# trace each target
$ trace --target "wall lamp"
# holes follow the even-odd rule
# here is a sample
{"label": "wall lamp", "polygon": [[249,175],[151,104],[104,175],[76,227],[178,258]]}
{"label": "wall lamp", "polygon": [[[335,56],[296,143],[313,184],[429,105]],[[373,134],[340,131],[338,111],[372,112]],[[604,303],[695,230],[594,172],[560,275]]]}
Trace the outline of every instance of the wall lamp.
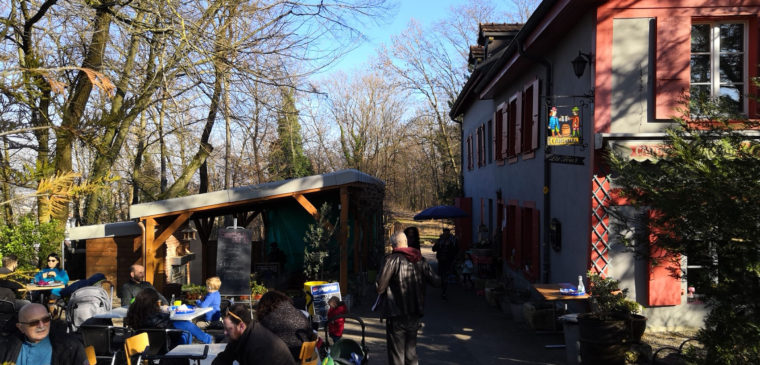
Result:
{"label": "wall lamp", "polygon": [[571,61],[572,65],[575,74],[579,79],[583,74],[585,70],[586,65],[590,63],[593,64],[593,55],[590,53],[584,53],[580,51],[577,57]]}

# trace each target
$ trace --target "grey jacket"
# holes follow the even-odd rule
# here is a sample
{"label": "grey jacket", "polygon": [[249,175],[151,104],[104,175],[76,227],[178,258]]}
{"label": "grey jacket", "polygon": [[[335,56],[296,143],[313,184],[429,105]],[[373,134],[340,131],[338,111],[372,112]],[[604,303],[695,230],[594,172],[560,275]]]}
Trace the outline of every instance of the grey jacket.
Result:
{"label": "grey jacket", "polygon": [[408,315],[423,316],[426,284],[437,287],[441,284],[439,276],[435,274],[430,266],[422,257],[419,250],[411,248],[394,249],[392,253],[386,257],[384,265],[377,281],[377,290],[379,294],[385,294],[385,298],[382,315],[386,317],[392,317]]}

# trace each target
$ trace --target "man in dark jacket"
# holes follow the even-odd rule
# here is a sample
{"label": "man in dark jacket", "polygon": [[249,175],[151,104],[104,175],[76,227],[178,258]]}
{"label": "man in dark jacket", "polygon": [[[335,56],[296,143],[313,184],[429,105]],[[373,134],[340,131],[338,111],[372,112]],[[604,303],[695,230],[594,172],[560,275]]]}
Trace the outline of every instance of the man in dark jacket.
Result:
{"label": "man in dark jacket", "polygon": [[247,306],[241,303],[237,303],[230,306],[228,310],[222,317],[225,333],[230,341],[223,352],[219,353],[211,365],[231,365],[235,360],[241,365],[295,365],[296,363],[287,346],[282,340],[262,325],[253,321]]}
{"label": "man in dark jacket", "polygon": [[[130,281],[124,284],[121,289],[120,297],[122,306],[129,306],[131,303],[133,298],[137,296],[138,293],[144,289],[149,288],[157,291],[150,282],[145,281],[145,268],[141,265],[132,265],[130,268]],[[169,301],[164,296],[159,293],[159,297],[163,305],[170,305]]]}
{"label": "man in dark jacket", "polygon": [[17,327],[19,331],[8,336],[0,337],[0,364],[37,365],[49,364],[54,365],[84,365],[88,364],[83,344],[74,337],[66,334],[66,327],[64,323],[59,321],[51,321],[51,317],[46,308],[41,304],[33,303],[25,306],[19,311]]}
{"label": "man in dark jacket", "polygon": [[417,333],[420,327],[420,320],[424,313],[424,304],[426,284],[439,286],[441,279],[435,274],[430,266],[423,258],[419,250],[407,246],[407,239],[404,233],[397,233],[391,238],[394,248],[391,254],[386,257],[384,265],[377,281],[377,292],[386,296],[382,315],[387,318],[386,327],[386,333],[389,365],[418,365],[416,349]]}
{"label": "man in dark jacket", "polygon": [[436,252],[436,256],[438,263],[438,275],[442,278],[441,291],[441,295],[442,299],[447,299],[448,278],[453,269],[455,259],[458,253],[458,249],[455,237],[451,234],[450,229],[444,228],[442,233],[432,248],[433,251]]}

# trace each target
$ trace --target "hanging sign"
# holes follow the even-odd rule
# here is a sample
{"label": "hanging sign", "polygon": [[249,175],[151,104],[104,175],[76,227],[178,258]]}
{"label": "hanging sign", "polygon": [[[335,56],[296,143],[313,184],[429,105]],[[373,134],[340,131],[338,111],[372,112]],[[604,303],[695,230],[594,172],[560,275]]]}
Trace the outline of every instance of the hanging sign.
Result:
{"label": "hanging sign", "polygon": [[549,108],[548,116],[549,114],[547,137],[547,145],[552,146],[558,146],[577,145],[581,144],[582,139],[581,132],[581,125],[580,108],[576,106],[553,106]]}

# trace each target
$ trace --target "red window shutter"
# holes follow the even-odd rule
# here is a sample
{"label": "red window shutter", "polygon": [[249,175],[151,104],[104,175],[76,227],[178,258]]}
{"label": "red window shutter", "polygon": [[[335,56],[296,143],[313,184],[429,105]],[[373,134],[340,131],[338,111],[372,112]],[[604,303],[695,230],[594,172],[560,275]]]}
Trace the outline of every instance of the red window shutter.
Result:
{"label": "red window shutter", "polygon": [[668,119],[679,114],[676,109],[683,106],[683,98],[684,92],[688,92],[690,84],[691,17],[687,16],[670,16],[666,17],[657,17],[656,44],[655,119]]}
{"label": "red window shutter", "polygon": [[475,144],[474,148],[476,152],[476,162],[478,167],[482,166],[481,165],[480,146],[480,137],[481,133],[480,128],[479,126],[476,130],[475,139]]}
{"label": "red window shutter", "polygon": [[495,160],[502,160],[504,156],[503,157],[502,151],[503,141],[502,137],[503,131],[503,118],[502,105],[500,105],[494,113],[493,119],[494,121],[494,156]]}
{"label": "red window shutter", "polygon": [[503,103],[501,110],[502,131],[501,138],[502,139],[501,150],[502,159],[506,159],[508,154],[507,150],[508,148],[508,108],[506,103]]}
{"label": "red window shutter", "polygon": [[517,116],[518,108],[516,104],[518,100],[514,99],[509,102],[507,125],[507,157],[513,157],[516,155],[515,150],[515,142],[516,124],[515,120]]}
{"label": "red window shutter", "polygon": [[525,88],[523,95],[522,131],[521,148],[522,152],[528,152],[532,150],[531,146],[533,127],[533,123],[532,114],[534,99],[533,100],[532,84]]}
{"label": "red window shutter", "polygon": [[537,78],[531,85],[531,91],[533,103],[532,104],[531,114],[532,124],[531,133],[530,150],[534,150],[538,149],[539,131],[539,116],[540,104],[539,81]]}
{"label": "red window shutter", "polygon": [[473,152],[472,139],[472,135],[470,134],[467,138],[467,161],[468,169],[472,170],[473,168]]}
{"label": "red window shutter", "polygon": [[518,243],[519,241],[519,233],[520,221],[516,205],[510,203],[507,207],[507,246],[505,251],[507,262],[513,269],[517,269],[521,263],[520,251]]}
{"label": "red window shutter", "polygon": [[514,122],[515,122],[515,129],[514,140],[513,145],[515,149],[514,154],[519,154],[523,151],[521,142],[522,130],[523,109],[522,106],[522,93],[518,92],[519,93],[515,94],[517,110],[516,110]]}
{"label": "red window shutter", "polygon": [[484,125],[481,125],[481,139],[480,143],[481,153],[480,152],[481,160],[481,166],[485,166],[486,165],[487,157],[487,149],[486,142],[487,144],[486,129],[486,124],[482,124]]}
{"label": "red window shutter", "polygon": [[454,219],[455,223],[457,240],[461,249],[466,250],[470,248],[472,243],[472,197],[457,197],[455,200],[455,206],[461,209],[470,215],[467,217]]}
{"label": "red window shutter", "polygon": [[[662,228],[649,225],[650,233],[649,238],[651,259],[656,262],[656,266],[652,264],[648,265],[649,271],[647,306],[664,306],[677,305],[681,304],[681,289],[679,257],[657,246],[656,240],[657,234],[661,232]],[[650,218],[659,213],[655,211],[649,211]]]}
{"label": "red window shutter", "polygon": [[531,240],[530,244],[531,254],[531,278],[535,283],[540,277],[540,229],[539,211],[536,209],[531,209]]}

